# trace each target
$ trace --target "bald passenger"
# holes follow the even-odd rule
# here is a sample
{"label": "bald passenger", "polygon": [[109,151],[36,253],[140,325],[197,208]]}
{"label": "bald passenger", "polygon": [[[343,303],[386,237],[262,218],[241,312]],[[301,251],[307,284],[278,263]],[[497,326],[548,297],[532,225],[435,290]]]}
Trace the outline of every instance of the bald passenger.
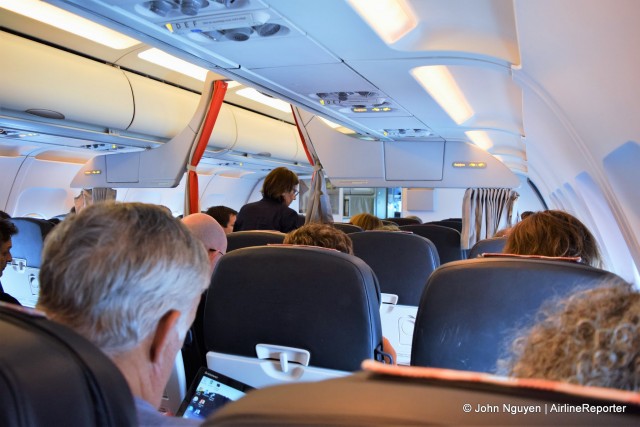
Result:
{"label": "bald passenger", "polygon": [[184,224],[193,234],[196,238],[202,242],[207,250],[212,270],[217,263],[221,256],[225,254],[227,249],[227,240],[225,231],[219,223],[209,215],[201,213],[196,213],[187,216],[182,219]]}

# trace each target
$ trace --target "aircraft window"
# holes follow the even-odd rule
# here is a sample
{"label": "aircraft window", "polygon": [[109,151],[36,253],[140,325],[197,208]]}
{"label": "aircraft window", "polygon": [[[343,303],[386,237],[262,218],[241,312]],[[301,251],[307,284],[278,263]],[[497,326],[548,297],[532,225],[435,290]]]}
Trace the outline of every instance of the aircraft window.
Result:
{"label": "aircraft window", "polygon": [[606,199],[598,186],[590,175],[586,172],[582,172],[576,178],[577,190],[588,203],[584,203],[592,216],[595,223],[598,224],[598,230],[604,244],[601,248],[602,252],[606,252],[611,263],[608,268],[621,276],[626,280],[633,281],[638,279],[638,271],[634,263],[628,248],[624,243],[624,237],[612,212],[609,208]]}
{"label": "aircraft window", "polygon": [[58,188],[31,187],[21,193],[16,205],[14,212],[15,216],[27,216],[45,219],[68,211],[69,209],[65,204],[68,195],[66,190]]}

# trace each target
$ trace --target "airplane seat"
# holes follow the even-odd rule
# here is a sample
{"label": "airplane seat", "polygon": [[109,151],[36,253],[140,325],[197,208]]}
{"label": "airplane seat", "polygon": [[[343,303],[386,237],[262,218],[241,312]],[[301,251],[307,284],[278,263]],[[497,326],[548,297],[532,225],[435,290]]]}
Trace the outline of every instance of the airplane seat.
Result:
{"label": "airplane seat", "polygon": [[335,250],[308,246],[267,246],[240,249],[224,255],[216,266],[205,303],[203,328],[208,367],[230,377],[255,387],[290,381],[310,381],[345,375],[359,369],[362,360],[381,357],[382,330],[380,320],[380,293],[375,274],[361,259]]}
{"label": "airplane seat", "polygon": [[506,237],[497,237],[495,238],[490,238],[481,240],[475,243],[472,247],[469,252],[468,258],[472,259],[476,258],[480,256],[484,253],[501,253],[506,243],[507,239]]}
{"label": "airplane seat", "polygon": [[640,396],[637,392],[581,386],[551,381],[504,378],[476,373],[417,367],[392,366],[366,361],[363,365],[364,370],[348,377],[312,383],[285,384],[253,391],[242,398],[225,406],[205,422],[204,426],[294,425],[303,426],[410,426],[443,425],[637,425],[640,421]]}
{"label": "airplane seat", "polygon": [[383,333],[397,352],[398,363],[409,365],[413,327],[420,297],[430,275],[440,265],[437,250],[431,241],[419,235],[399,232],[381,231],[354,232],[350,236],[353,242],[354,254],[367,263],[373,270],[379,282],[382,294],[381,317]]}
{"label": "airplane seat", "polygon": [[256,246],[262,246],[270,244],[282,244],[284,239],[285,234],[275,231],[260,231],[256,230],[254,231],[239,231],[227,234],[227,252],[242,248]]}
{"label": "airplane seat", "polygon": [[356,225],[348,223],[334,223],[331,225],[347,234],[364,231],[362,228]]}
{"label": "airplane seat", "polygon": [[393,217],[388,217],[390,218],[386,218],[383,220],[391,222],[399,226],[408,225],[417,225],[422,223],[418,220],[413,218]]}
{"label": "airplane seat", "polygon": [[465,259],[465,254],[461,247],[461,239],[460,232],[452,228],[440,225],[426,224],[420,224],[418,225],[408,225],[400,227],[401,231],[413,232],[413,233],[424,237],[430,240],[437,248],[441,265],[453,261]]}
{"label": "airplane seat", "polygon": [[416,319],[412,344],[411,365],[495,373],[497,362],[507,348],[507,340],[520,328],[529,326],[533,322],[538,311],[545,301],[551,298],[568,295],[579,287],[584,288],[596,286],[604,279],[623,280],[613,273],[574,262],[556,260],[498,256],[489,258],[478,258],[449,263],[441,266],[431,275],[421,298]]}
{"label": "airplane seat", "polygon": [[45,238],[54,226],[50,221],[42,219],[22,217],[10,218],[18,230],[17,234],[11,237],[12,247],[11,252],[13,260],[11,266],[7,266],[3,272],[2,281],[3,288],[24,306],[35,307],[39,294],[39,274],[41,263],[41,256]]}
{"label": "airplane seat", "polygon": [[455,229],[456,230],[461,233],[462,231],[462,224],[461,220],[453,219],[450,219],[446,220],[432,221],[425,224],[438,225],[443,226]]}
{"label": "airplane seat", "polygon": [[0,425],[12,427],[62,425],[109,426],[137,426],[137,419],[133,397],[126,381],[119,370],[105,354],[88,341],[65,326],[47,320],[42,312],[13,305],[0,303],[0,334],[2,341],[0,348],[0,387],[2,394],[0,401]]}

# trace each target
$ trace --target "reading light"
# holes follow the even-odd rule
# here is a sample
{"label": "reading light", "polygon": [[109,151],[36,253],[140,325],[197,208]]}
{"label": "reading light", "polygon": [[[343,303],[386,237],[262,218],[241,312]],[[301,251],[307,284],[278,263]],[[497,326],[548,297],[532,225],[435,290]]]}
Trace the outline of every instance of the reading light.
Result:
{"label": "reading light", "polygon": [[417,26],[417,20],[412,10],[405,0],[349,0],[350,4],[357,12],[387,44],[392,44],[403,37]]}
{"label": "reading light", "polygon": [[447,67],[442,65],[428,66],[418,67],[411,70],[411,74],[424,88],[429,94],[447,113],[457,124],[462,124],[472,117],[474,113],[460,89],[456,83]]}
{"label": "reading light", "polygon": [[246,88],[236,91],[236,94],[276,109],[284,112],[291,113],[291,108],[290,104],[284,101],[264,95],[252,88]]}
{"label": "reading light", "polygon": [[493,143],[486,131],[466,131],[465,133],[471,140],[475,145],[485,150],[487,150],[493,146]]}
{"label": "reading light", "polygon": [[139,41],[84,18],[38,0],[0,0],[0,7],[9,10],[13,12],[55,27],[114,49],[125,49],[141,43]]}
{"label": "reading light", "polygon": [[194,78],[204,82],[205,81],[208,70],[190,63],[167,53],[157,48],[151,48],[138,54],[138,57],[149,62]]}

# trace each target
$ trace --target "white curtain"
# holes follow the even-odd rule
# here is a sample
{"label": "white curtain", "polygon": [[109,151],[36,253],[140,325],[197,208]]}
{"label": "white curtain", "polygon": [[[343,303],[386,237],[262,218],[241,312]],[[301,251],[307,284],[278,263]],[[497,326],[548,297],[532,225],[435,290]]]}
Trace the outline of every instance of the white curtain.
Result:
{"label": "white curtain", "polygon": [[301,123],[303,123],[299,109],[292,106],[292,109],[298,130],[309,161],[314,168],[311,182],[309,199],[306,214],[305,223],[319,222],[322,223],[333,223],[332,211],[329,198],[326,187],[326,178],[321,164],[316,153],[308,133]]}
{"label": "white curtain", "polygon": [[79,195],[74,198],[74,205],[76,213],[78,213],[84,208],[92,204],[105,201],[114,201],[116,198],[117,190],[110,188],[101,187],[97,187],[92,189],[83,189]]}
{"label": "white curtain", "polygon": [[465,191],[462,209],[462,217],[463,223],[461,237],[461,243],[462,249],[470,249],[477,241],[492,237],[499,229],[512,227],[512,217],[519,194],[513,190],[506,188],[470,188]]}

